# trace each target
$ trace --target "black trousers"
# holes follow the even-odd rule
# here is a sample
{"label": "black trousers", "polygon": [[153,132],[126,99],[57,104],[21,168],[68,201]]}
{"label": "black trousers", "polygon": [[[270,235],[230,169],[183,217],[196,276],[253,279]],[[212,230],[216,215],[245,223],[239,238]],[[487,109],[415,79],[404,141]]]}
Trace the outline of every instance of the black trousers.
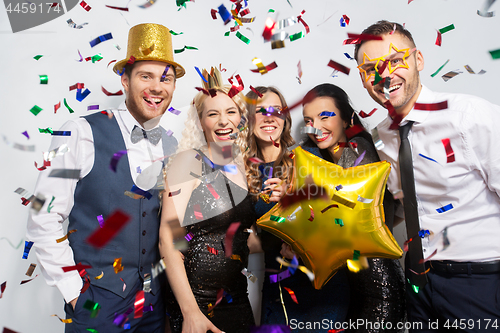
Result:
{"label": "black trousers", "polygon": [[[406,287],[408,319],[407,327],[410,332],[500,332],[500,272],[475,274],[464,273],[456,274],[437,272],[431,268],[427,274],[428,283],[425,287],[418,290],[407,281],[407,289]],[[406,277],[413,273],[406,269]]]}
{"label": "black trousers", "polygon": [[[165,313],[163,297],[161,292],[156,295],[149,293],[144,293],[145,297],[144,308],[153,305],[153,311],[144,312],[142,317],[134,319],[134,311],[128,315],[130,329],[124,330],[124,327],[117,326],[113,323],[116,314],[123,314],[130,308],[134,308],[135,296],[137,292],[142,289],[142,282],[140,280],[133,286],[126,286],[133,289],[125,299],[105,289],[91,285],[78,299],[74,310],[70,303],[65,305],[66,318],[72,318],[72,323],[65,324],[65,333],[89,333],[89,329],[93,329],[100,333],[116,333],[120,332],[149,333],[163,333],[165,330]],[[102,307],[95,318],[91,318],[91,311],[87,310],[83,306],[87,300],[97,303]]]}

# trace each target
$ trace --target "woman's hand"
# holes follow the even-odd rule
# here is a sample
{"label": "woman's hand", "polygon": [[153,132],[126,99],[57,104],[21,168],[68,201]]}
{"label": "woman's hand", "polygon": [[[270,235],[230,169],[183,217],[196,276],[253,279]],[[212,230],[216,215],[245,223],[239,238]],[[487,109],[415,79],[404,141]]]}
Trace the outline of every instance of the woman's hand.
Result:
{"label": "woman's hand", "polygon": [[271,179],[267,179],[264,183],[266,186],[265,191],[270,190],[272,191],[269,196],[269,200],[273,202],[278,202],[286,193],[286,189],[287,191],[288,184],[282,180],[278,178],[269,178]]}
{"label": "woman's hand", "polygon": [[197,308],[193,314],[184,316],[182,327],[182,333],[205,333],[209,330],[214,333],[225,333],[216,327],[201,311]]}
{"label": "woman's hand", "polygon": [[284,257],[290,260],[294,258],[296,254],[295,253],[292,249],[292,247],[286,243],[283,243],[282,246],[282,250],[281,248],[280,254]]}

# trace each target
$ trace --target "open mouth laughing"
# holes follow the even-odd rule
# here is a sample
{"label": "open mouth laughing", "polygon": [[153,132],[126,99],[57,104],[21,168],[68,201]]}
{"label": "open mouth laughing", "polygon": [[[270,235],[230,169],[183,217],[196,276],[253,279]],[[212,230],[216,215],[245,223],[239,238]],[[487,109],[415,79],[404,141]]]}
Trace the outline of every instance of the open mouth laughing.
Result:
{"label": "open mouth laughing", "polygon": [[227,128],[223,129],[218,129],[214,131],[218,138],[222,140],[227,140],[231,139],[230,135],[233,133],[233,129]]}

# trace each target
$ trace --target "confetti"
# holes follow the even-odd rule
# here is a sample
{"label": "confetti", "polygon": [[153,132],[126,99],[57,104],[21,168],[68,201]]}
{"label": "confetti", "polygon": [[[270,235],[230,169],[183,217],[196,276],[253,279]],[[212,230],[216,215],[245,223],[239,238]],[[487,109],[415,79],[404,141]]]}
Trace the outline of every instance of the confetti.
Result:
{"label": "confetti", "polygon": [[228,24],[231,20],[232,19],[232,15],[231,14],[223,4],[221,4],[218,8],[218,12],[224,22],[224,25]]}
{"label": "confetti", "polygon": [[124,267],[121,262],[122,262],[122,257],[118,258],[115,258],[114,261],[113,265],[115,273],[116,274],[122,271],[123,271]]}
{"label": "confetti", "polygon": [[157,0],[150,0],[148,1],[142,5],[137,6],[144,9],[149,7],[153,5]]}
{"label": "confetti", "polygon": [[64,240],[68,239],[68,236],[73,233],[77,231],[77,229],[71,229],[73,230],[69,230],[66,235],[58,239],[56,239],[56,242],[59,243],[63,242]]}
{"label": "confetti", "polygon": [[326,116],[327,117],[331,117],[336,116],[335,112],[331,111],[325,111],[321,112],[319,116],[322,117]]}
{"label": "confetti", "polygon": [[414,109],[419,110],[434,111],[447,109],[448,108],[448,104],[446,100],[441,102],[435,103],[415,103],[414,105]]}
{"label": "confetti", "polygon": [[101,308],[101,307],[98,303],[94,302],[89,299],[87,299],[84,304],[83,307],[85,309],[91,311],[90,318],[95,318],[98,314]]}
{"label": "confetti", "polygon": [[447,158],[447,163],[451,163],[455,161],[455,157],[454,152],[451,146],[450,139],[448,138],[446,138],[441,140],[444,146],[446,152]]}
{"label": "confetti", "polygon": [[190,46],[185,46],[181,49],[175,49],[174,52],[176,54],[184,52],[186,50],[198,50],[198,48]]}
{"label": "confetti", "polygon": [[131,217],[118,210],[116,210],[112,215],[107,218],[103,227],[97,229],[87,238],[87,242],[96,247],[101,248],[117,235],[120,230],[129,222],[130,218]]}
{"label": "confetti", "polygon": [[493,59],[500,59],[500,49],[495,50],[489,51],[490,54]]}
{"label": "confetti", "polygon": [[80,271],[84,270],[88,268],[92,268],[92,266],[88,265],[84,265],[80,263],[77,264],[73,266],[68,266],[62,267],[63,272],[67,272],[75,270]]}
{"label": "confetti", "polygon": [[100,272],[102,273],[97,276],[93,278],[96,280],[99,280],[100,279],[104,276],[104,272],[102,271]]}
{"label": "confetti", "polygon": [[311,206],[310,204],[309,206],[311,215],[309,215],[311,216],[307,219],[312,222],[314,219],[314,211],[312,207]]}
{"label": "confetti", "polygon": [[119,96],[123,95],[123,91],[121,90],[117,91],[116,93],[112,93],[107,90],[102,86],[101,86],[103,93],[107,96]]}
{"label": "confetti", "polygon": [[437,209],[435,210],[439,213],[443,213],[454,208],[452,204],[451,203],[449,204],[444,206]]}
{"label": "confetti", "polygon": [[100,109],[99,108],[99,105],[90,105],[87,107],[87,111],[96,110]]}
{"label": "confetti", "polygon": [[64,104],[70,113],[74,113],[73,109],[67,104],[66,98],[65,97],[63,101],[64,103]]}
{"label": "confetti", "polygon": [[347,75],[349,75],[351,69],[339,63],[332,60],[330,60],[328,64],[328,66]]}
{"label": "confetti", "polygon": [[86,2],[82,0],[80,3],[80,4],[82,7],[83,8],[88,12],[92,9],[91,8]]}
{"label": "confetti", "polygon": [[245,43],[248,44],[250,43],[250,39],[245,36],[239,31],[236,32],[236,37],[238,38]]}
{"label": "confetti", "polygon": [[435,43],[435,45],[440,46],[442,45],[442,36],[441,32],[437,31],[437,35]]}
{"label": "confetti", "polygon": [[264,163],[264,161],[259,158],[255,157],[252,157],[248,159],[253,163],[257,164]]}
{"label": "confetti", "polygon": [[120,7],[105,5],[105,6],[109,8],[118,10],[123,11],[127,11],[128,13],[129,9],[128,7]]}
{"label": "confetti", "polygon": [[291,274],[289,270],[288,269],[278,274],[273,274],[269,276],[270,283],[275,283],[283,280],[291,276]]}
{"label": "confetti", "polygon": [[279,143],[275,142],[271,136],[270,135],[270,139],[275,147],[278,148],[279,148]]}
{"label": "confetti", "polygon": [[232,253],[232,244],[234,236],[238,229],[241,223],[242,222],[233,222],[228,228],[226,232],[226,235],[224,240],[225,248],[225,256],[227,257],[231,257]]}
{"label": "confetti", "polygon": [[386,77],[380,82],[383,82],[384,86],[383,87],[384,94],[386,99],[389,100],[390,98],[390,92],[389,90],[391,82],[391,78],[390,77]]}
{"label": "confetti", "polygon": [[359,164],[363,159],[365,157],[366,151],[363,151],[357,158],[355,161],[353,167],[354,165],[354,167],[359,165]]}
{"label": "confetti", "polygon": [[34,56],[33,58],[38,61],[42,56],[43,58],[43,55],[36,55],[38,56]]}
{"label": "confetti", "polygon": [[152,194],[150,192],[146,191],[143,190],[139,188],[135,185],[133,185],[130,191],[131,192],[142,196],[148,199],[149,201],[152,197]]}
{"label": "confetti", "polygon": [[81,29],[83,28],[83,26],[88,24],[87,22],[80,24],[82,25],[77,25],[76,22],[75,24],[71,18],[67,20],[68,25],[70,28]]}
{"label": "confetti", "polygon": [[431,236],[430,235],[430,231],[425,229],[421,229],[423,230],[419,230],[418,235],[420,238],[424,238],[427,235]]}
{"label": "confetti", "polygon": [[220,198],[219,194],[217,193],[211,184],[207,183],[206,185],[210,192],[216,200]]}
{"label": "confetti", "polygon": [[455,71],[451,71],[443,75],[442,76],[443,80],[446,82],[457,75],[462,73],[462,71],[458,70],[453,70]]}
{"label": "confetti", "polygon": [[[472,69],[469,65],[465,65],[464,67],[465,67],[467,71],[471,74],[476,74]],[[482,70],[478,73],[477,74],[479,75],[481,75],[487,72],[481,69]]]}
{"label": "confetti", "polygon": [[191,232],[189,232],[189,233],[184,236],[184,237],[188,242],[193,239],[193,236]]}
{"label": "confetti", "polygon": [[35,115],[35,116],[39,114],[43,109],[36,105],[34,105],[30,110],[31,113]]}
{"label": "confetti", "polygon": [[48,84],[48,76],[46,75],[39,75],[40,80],[40,84]]}
{"label": "confetti", "polygon": [[449,58],[445,63],[441,66],[432,74],[431,73],[431,77],[435,77],[444,67],[450,60]]}
{"label": "confetti", "polygon": [[21,281],[20,285],[22,285],[29,282],[33,280],[40,275],[37,274],[36,276],[30,279],[24,280]]}
{"label": "confetti", "polygon": [[348,33],[348,39],[344,40],[343,45],[352,44],[358,44],[363,40],[382,40],[382,37],[369,34],[356,34]]}
{"label": "confetti", "polygon": [[3,294],[6,288],[6,281],[2,283],[0,287],[0,300],[3,296]]}
{"label": "confetti", "polygon": [[169,195],[167,196],[171,197],[175,196],[181,193],[181,189],[177,189],[179,190],[173,192],[169,192]]}
{"label": "confetti", "polygon": [[44,128],[39,128],[39,133],[52,134],[53,132],[52,128],[48,127],[50,128],[42,129]]}
{"label": "confetti", "polygon": [[434,162],[439,164],[440,163],[435,160],[420,153],[419,156],[420,156],[426,159]]}
{"label": "confetti", "polygon": [[122,150],[117,152],[116,152],[111,159],[109,167],[112,171],[116,173],[117,164],[123,155],[127,154],[127,152],[126,150]]}
{"label": "confetti", "polygon": [[252,61],[258,68],[259,69],[251,69],[251,71],[255,73],[259,73],[262,75],[266,74],[269,71],[274,69],[278,67],[276,63],[277,62],[274,62],[266,66],[264,66],[260,58],[253,58]]}
{"label": "confetti", "polygon": [[112,33],[109,33],[102,35],[94,39],[89,42],[91,47],[94,47],[102,42],[112,39],[113,39]]}
{"label": "confetti", "polygon": [[332,198],[332,200],[333,200],[339,203],[352,209],[356,206],[356,203],[344,198],[339,196],[340,195],[334,194]]}
{"label": "confetti", "polygon": [[201,212],[201,208],[199,204],[196,204],[193,206],[195,218],[198,220],[202,220],[203,218],[203,216]]}
{"label": "confetti", "polygon": [[477,10],[477,14],[483,17],[492,17],[494,16],[494,12],[488,12],[489,8],[494,4],[496,0],[486,0],[483,6],[482,10]]}
{"label": "confetti", "polygon": [[301,129],[301,134],[311,134],[319,136],[322,136],[322,131],[314,127],[310,126],[306,126],[302,128]]}
{"label": "confetti", "polygon": [[208,244],[207,246],[207,250],[211,253],[215,255],[218,255],[218,250],[214,248],[209,246]]}
{"label": "confetti", "polygon": [[298,302],[295,294],[294,291],[289,288],[285,287],[284,286],[285,291],[286,289],[287,291],[290,295],[293,301],[297,304],[298,304]]}
{"label": "confetti", "polygon": [[51,135],[56,136],[71,136],[71,131],[52,131]]}
{"label": "confetti", "polygon": [[174,107],[169,107],[168,111],[173,114],[175,115],[179,115],[181,112],[182,111],[172,108]]}
{"label": "confetti", "polygon": [[115,317],[113,321],[113,322],[115,325],[120,327],[124,325],[128,318],[127,318],[134,310],[131,306],[125,313],[121,314],[119,314],[115,313]]}
{"label": "confetti", "polygon": [[[62,322],[66,324],[72,323],[72,319],[71,318],[67,319],[63,319],[58,316],[59,315],[54,314],[50,316],[54,316],[56,317]],[[84,2],[83,0],[82,2]]]}
{"label": "confetti", "polygon": [[361,111],[359,112],[359,116],[362,118],[366,118],[372,116],[375,112],[376,110],[377,112],[377,108],[375,108],[369,113],[368,114],[363,111]]}
{"label": "confetti", "polygon": [[343,220],[338,218],[335,218],[334,220],[336,225],[340,225],[338,226],[342,227],[344,226]]}
{"label": "confetti", "polygon": [[23,254],[22,259],[27,259],[30,251],[34,242],[30,241],[25,241],[25,245]]}
{"label": "confetti", "polygon": [[321,209],[321,213],[325,213],[327,211],[332,208],[338,208],[340,207],[336,204],[332,204],[326,207],[322,210]]}
{"label": "confetti", "polygon": [[79,179],[80,177],[81,170],[79,169],[52,169],[50,175],[49,173],[49,177],[61,178],[74,179]]}
{"label": "confetti", "polygon": [[388,99],[384,104],[384,105],[388,111],[390,116],[393,120],[389,128],[394,130],[399,128],[399,125],[402,120],[402,116],[396,113],[396,111]]}
{"label": "confetti", "polygon": [[314,280],[314,273],[310,271],[307,267],[301,265],[290,263],[286,261],[279,257],[277,257],[276,260],[282,265],[288,267],[293,267],[300,270],[301,271],[307,275],[311,282],[312,281]]}
{"label": "confetti", "polygon": [[287,220],[283,217],[272,215],[270,216],[270,220],[274,221],[278,223],[282,223],[286,221]]}
{"label": "confetti", "polygon": [[454,25],[452,24],[450,25],[440,29],[439,30],[440,33],[443,34],[447,32],[455,29]]}
{"label": "confetti", "polygon": [[242,268],[244,269],[240,272],[244,275],[252,282],[255,283],[257,281],[257,277],[252,274],[254,273],[251,273],[251,272],[246,269],[248,268]]}

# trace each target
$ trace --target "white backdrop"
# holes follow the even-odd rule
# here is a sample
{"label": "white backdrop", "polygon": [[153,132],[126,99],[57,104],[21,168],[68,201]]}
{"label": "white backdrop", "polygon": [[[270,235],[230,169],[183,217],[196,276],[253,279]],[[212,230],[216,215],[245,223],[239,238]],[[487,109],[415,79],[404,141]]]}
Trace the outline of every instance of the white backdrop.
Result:
{"label": "white backdrop", "polygon": [[[408,0],[289,0],[293,7],[285,0],[249,0],[250,17],[257,17],[253,23],[245,24],[240,31],[252,41],[247,45],[234,36],[223,36],[232,24],[224,26],[221,19],[212,20],[209,10],[223,3],[230,9],[231,2],[227,0],[189,2],[179,12],[174,0],[160,0],[148,9],[138,8],[144,0],[130,0],[128,13],[110,9],[104,5],[127,6],[126,0],[86,1],[93,9],[87,12],[79,6],[53,21],[20,33],[12,34],[5,8],[0,8],[0,135],[15,143],[37,146],[34,153],[14,149],[2,140],[0,144],[0,172],[2,191],[0,203],[0,283],[7,281],[7,287],[0,303],[0,329],[6,327],[19,332],[63,332],[63,324],[50,314],[64,315],[62,298],[56,289],[48,287],[41,276],[22,286],[19,281],[29,278],[24,274],[31,263],[38,263],[33,252],[26,261],[22,259],[28,208],[21,204],[20,196],[13,191],[19,187],[33,191],[38,172],[34,167],[34,160],[41,164],[42,154],[49,147],[50,135],[38,133],[38,128],[57,128],[68,119],[88,114],[87,105],[98,104],[103,109],[117,106],[124,97],[107,97],[101,91],[101,85],[111,92],[121,89],[119,78],[107,67],[108,61],[125,58],[127,36],[130,26],[146,22],[160,23],[183,35],[173,36],[174,48],[179,49],[186,45],[199,48],[174,55],[176,60],[187,70],[186,76],[178,80],[172,106],[183,110],[197,92],[193,88],[200,85],[200,79],[193,66],[203,68],[221,65],[228,70],[222,74],[225,79],[235,72],[241,75],[247,92],[249,85],[275,85],[282,91],[291,105],[315,85],[326,82],[337,84],[347,91],[356,109],[368,112],[377,106],[362,88],[355,63],[344,56],[344,51],[353,56],[353,46],[343,46],[342,41],[347,38],[347,32],[358,33],[375,21],[385,19],[406,23],[425,59],[425,68],[421,74],[423,83],[433,90],[468,93],[480,96],[500,105],[498,82],[500,71],[500,60],[493,60],[487,51],[500,49],[500,22],[498,17],[482,18],[475,13],[483,4],[483,0],[416,0],[408,4]],[[278,19],[299,15],[302,10],[306,11],[303,17],[312,30],[306,37],[293,42],[287,41],[285,48],[272,50],[270,44],[263,42],[262,33],[267,13],[271,7],[279,14]],[[264,75],[250,72],[255,67],[250,60],[260,57],[265,65],[276,61],[278,68]],[[75,98],[75,91],[68,92],[68,86],[82,81],[92,93],[80,103]],[[351,68],[350,76],[339,73],[337,77],[331,77],[332,71],[327,65],[330,58]],[[179,138],[183,117],[169,114],[165,125]],[[441,48],[435,45],[437,30],[454,23],[455,29],[444,34]],[[114,39],[90,48],[89,41],[111,31]],[[78,49],[85,58],[100,53],[105,58],[98,63],[78,62]],[[440,75],[459,68],[463,73],[445,83]],[[64,98],[75,111],[73,115],[63,106],[54,114],[54,105]],[[369,127],[375,126],[386,114],[381,108],[369,120]],[[301,111],[299,107],[291,112],[295,125],[301,123]],[[76,24],[89,23],[79,30],[68,27],[66,21],[70,17]],[[351,19],[350,24],[343,29],[338,21],[344,13]],[[477,72],[484,68],[486,75],[468,74],[463,65],[469,65]],[[447,60],[451,60],[437,77],[429,76]],[[296,79],[299,59],[303,70],[302,85]],[[304,29],[300,23],[286,29],[291,34]],[[48,85],[39,85],[39,77],[42,73],[48,75]],[[35,116],[29,111],[36,104],[44,110]],[[37,61],[32,58],[39,54],[44,56]],[[500,9],[497,3],[490,10]],[[29,139],[21,134],[28,131]],[[38,266],[34,274],[41,273]],[[22,241],[22,246],[15,248]]]}

